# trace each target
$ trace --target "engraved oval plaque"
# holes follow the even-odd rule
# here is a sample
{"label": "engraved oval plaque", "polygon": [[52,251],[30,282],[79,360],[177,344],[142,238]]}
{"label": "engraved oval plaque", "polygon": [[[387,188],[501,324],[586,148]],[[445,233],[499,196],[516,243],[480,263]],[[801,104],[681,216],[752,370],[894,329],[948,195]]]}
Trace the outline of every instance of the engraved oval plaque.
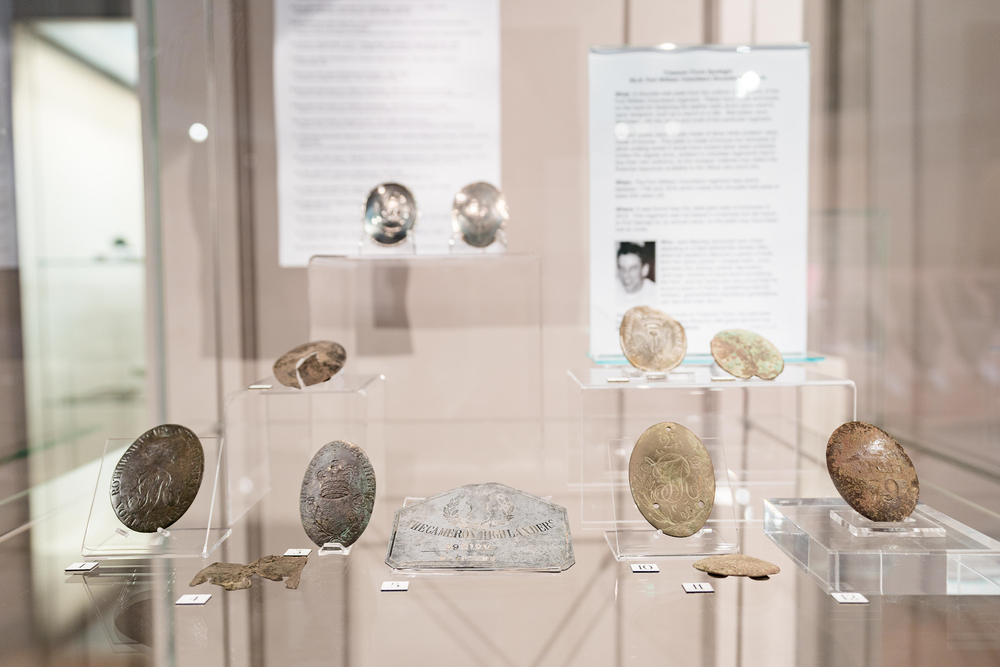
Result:
{"label": "engraved oval plaque", "polygon": [[[300,388],[325,382],[342,369],[346,359],[346,351],[339,343],[328,341],[315,341],[298,346],[278,358],[273,365],[273,372],[276,379],[283,385],[295,388]],[[302,385],[298,381],[301,376]]]}
{"label": "engraved oval plaque", "polygon": [[898,522],[908,517],[914,511],[919,495],[919,483],[914,466],[902,447],[887,433],[870,424],[855,421],[846,423],[837,428],[829,439],[826,452],[828,470],[838,492],[855,511],[874,522]]}
{"label": "engraved oval plaque", "polygon": [[344,441],[335,441],[323,446],[312,459],[303,478],[300,497],[300,512],[303,528],[310,539],[319,546],[329,543],[338,543],[347,548],[358,539],[368,525],[374,507],[376,484],[374,470],[365,452],[355,444]]}
{"label": "engraved oval plaque", "polygon": [[663,422],[650,427],[641,435],[632,451],[629,464],[629,484],[633,498],[639,510],[649,523],[666,534],[676,537],[687,537],[699,531],[704,525],[713,510],[716,485],[713,464],[706,448],[696,435],[683,426],[672,422]]}
{"label": "engraved oval plaque", "polygon": [[766,380],[773,380],[783,371],[784,363],[781,353],[772,343],[762,336],[750,331],[738,329],[731,329],[718,332],[711,341],[711,353],[717,364],[725,371],[738,378],[747,379],[756,376]]}
{"label": "engraved oval plaque", "polygon": [[649,306],[636,306],[626,312],[620,326],[620,343],[623,354],[633,366],[642,370],[665,372],[671,370],[680,364],[685,357],[687,346],[686,334],[682,325],[665,313]]}
{"label": "engraved oval plaque", "polygon": [[204,468],[204,452],[198,437],[186,427],[173,424],[165,424],[156,427],[141,435],[123,454],[113,472],[110,490],[111,504],[116,515],[125,526],[136,532],[151,533],[160,528],[167,528],[181,518],[194,501],[201,484]]}
{"label": "engraved oval plaque", "polygon": [[452,211],[452,223],[454,232],[461,235],[464,241],[471,246],[479,248],[487,247],[495,241],[498,232],[504,228],[509,216],[506,199],[502,192],[487,182],[477,182],[466,186],[455,195]]}
{"label": "engraved oval plaque", "polygon": [[704,558],[694,563],[693,567],[716,577],[739,576],[744,576],[754,579],[765,579],[780,572],[779,567],[767,561],[742,554],[725,554]]}
{"label": "engraved oval plaque", "polygon": [[399,244],[406,239],[416,223],[418,211],[414,196],[405,186],[395,183],[384,183],[377,186],[371,191],[366,199],[363,218],[363,226],[366,234],[378,244],[390,246]]}

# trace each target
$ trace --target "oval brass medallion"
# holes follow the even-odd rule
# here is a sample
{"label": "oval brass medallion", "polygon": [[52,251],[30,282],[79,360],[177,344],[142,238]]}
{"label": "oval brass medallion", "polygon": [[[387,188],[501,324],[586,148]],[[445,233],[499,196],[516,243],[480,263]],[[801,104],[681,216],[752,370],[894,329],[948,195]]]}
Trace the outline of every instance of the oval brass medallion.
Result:
{"label": "oval brass medallion", "polygon": [[298,346],[277,359],[272,367],[275,378],[283,385],[295,388],[303,388],[298,381],[301,376],[303,386],[310,386],[324,382],[340,371],[346,360],[346,352],[340,344],[329,341],[315,341]]}
{"label": "oval brass medallion", "polygon": [[368,524],[374,507],[376,484],[374,471],[368,458],[362,449],[353,443],[342,441],[335,441],[323,446],[312,459],[303,478],[300,497],[300,512],[303,528],[311,540],[319,546],[333,542],[348,547],[358,539]]}
{"label": "oval brass medallion", "polygon": [[714,576],[722,577],[731,576],[745,576],[754,579],[763,579],[780,572],[780,567],[764,560],[741,554],[726,554],[704,558],[694,563],[693,567]]}
{"label": "oval brass medallion", "polygon": [[454,232],[461,235],[464,241],[474,247],[483,248],[492,244],[499,230],[503,228],[509,218],[506,200],[502,192],[487,182],[477,182],[463,187],[454,197],[452,212],[452,223]]}
{"label": "oval brass medallion", "polygon": [[703,527],[713,508],[716,487],[713,464],[704,445],[690,430],[676,423],[664,422],[648,428],[637,441],[630,458],[629,467],[629,484],[633,498],[639,510],[649,523],[667,535],[685,537],[692,535]]}
{"label": "oval brass medallion", "polygon": [[711,352],[714,359],[723,370],[741,379],[747,379],[757,376],[765,380],[773,380],[783,371],[784,363],[781,353],[772,343],[762,336],[750,331],[738,329],[731,329],[717,333],[711,341]]}
{"label": "oval brass medallion", "polygon": [[873,425],[862,422],[848,422],[837,428],[829,439],[826,452],[828,470],[838,492],[854,510],[872,521],[885,522],[901,521],[910,515],[916,506],[919,494],[919,482],[913,465],[905,451],[890,435]]}
{"label": "oval brass medallion", "polygon": [[405,186],[395,183],[384,183],[375,187],[369,194],[366,200],[363,217],[363,226],[366,233],[377,244],[390,246],[402,243],[410,233],[416,222],[418,211],[414,196]]}
{"label": "oval brass medallion", "polygon": [[165,424],[156,427],[141,435],[123,454],[112,475],[110,491],[111,503],[116,515],[125,526],[136,532],[151,533],[160,528],[167,528],[181,518],[195,500],[202,480],[204,465],[204,452],[198,436],[182,425]]}
{"label": "oval brass medallion", "polygon": [[623,354],[633,366],[645,371],[668,371],[679,365],[685,357],[687,346],[686,334],[682,325],[665,313],[649,306],[636,306],[626,312],[620,326],[620,343]]}

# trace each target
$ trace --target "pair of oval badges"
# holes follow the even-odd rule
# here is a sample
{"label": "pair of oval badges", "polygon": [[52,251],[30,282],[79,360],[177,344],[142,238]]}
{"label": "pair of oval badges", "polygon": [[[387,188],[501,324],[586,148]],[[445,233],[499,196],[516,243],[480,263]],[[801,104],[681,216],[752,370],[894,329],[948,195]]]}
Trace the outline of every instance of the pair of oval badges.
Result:
{"label": "pair of oval badges", "polygon": [[[485,248],[493,243],[510,218],[505,197],[495,186],[485,182],[477,182],[465,186],[455,195],[452,206],[452,230],[472,247]],[[369,193],[364,206],[363,225],[366,234],[377,244],[387,246],[398,245],[407,239],[416,224],[419,212],[412,192],[404,186],[397,183],[384,183],[377,186]]]}
{"label": "pair of oval badges", "polygon": [[[636,306],[626,312],[620,326],[620,346],[627,360],[635,367],[643,371],[664,372],[672,370],[683,361],[687,348],[686,334],[683,326],[664,312],[649,306]],[[770,341],[756,333],[740,329],[729,329],[717,333],[711,342],[711,353],[717,364],[725,371],[738,378],[747,379],[756,376],[766,380],[773,380],[783,371],[784,363],[781,353]]]}

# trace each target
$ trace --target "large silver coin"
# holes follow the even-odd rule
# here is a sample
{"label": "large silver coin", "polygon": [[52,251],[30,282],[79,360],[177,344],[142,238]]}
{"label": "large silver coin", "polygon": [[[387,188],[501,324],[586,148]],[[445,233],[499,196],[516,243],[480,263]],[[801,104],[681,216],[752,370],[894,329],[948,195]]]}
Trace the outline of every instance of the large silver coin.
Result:
{"label": "large silver coin", "polygon": [[378,244],[391,246],[403,242],[415,225],[418,214],[416,202],[411,192],[404,186],[394,183],[384,183],[375,187],[368,195],[365,205],[363,221],[365,233]]}
{"label": "large silver coin", "polygon": [[665,313],[649,306],[636,306],[626,312],[620,326],[620,343],[623,354],[633,366],[642,370],[663,372],[671,370],[680,364],[685,357],[687,346],[686,334],[682,325]]}
{"label": "large silver coin", "polygon": [[498,232],[503,229],[509,218],[506,200],[502,192],[487,182],[476,182],[464,187],[455,195],[452,211],[452,223],[454,232],[461,235],[464,241],[471,246],[479,248],[487,247],[495,241]]}
{"label": "large silver coin", "polygon": [[438,569],[564,571],[575,563],[567,512],[565,508],[502,484],[487,483],[464,486],[397,510],[385,562],[394,569],[433,570]]}
{"label": "large silver coin", "polygon": [[283,385],[296,388],[303,388],[299,381],[300,376],[303,385],[309,386],[327,381],[342,368],[346,360],[346,352],[340,344],[329,341],[316,341],[301,345],[284,354],[275,361],[272,369],[276,379]]}
{"label": "large silver coin", "polygon": [[303,478],[300,497],[300,513],[303,528],[310,539],[319,546],[329,543],[338,543],[346,548],[357,540],[368,525],[374,507],[376,486],[374,470],[367,456],[361,448],[351,442],[335,441],[323,446],[312,459]]}
{"label": "large silver coin", "polygon": [[113,472],[110,489],[111,504],[116,515],[125,526],[136,532],[151,533],[160,528],[167,528],[181,518],[195,500],[201,484],[204,468],[204,452],[198,436],[182,425],[165,424],[156,427],[141,435],[123,454]]}
{"label": "large silver coin", "polygon": [[713,509],[716,486],[713,464],[707,450],[698,437],[684,426],[671,422],[663,422],[650,427],[641,435],[632,451],[629,466],[629,484],[633,498],[640,512],[652,526],[671,536],[686,537],[698,532],[705,524]]}

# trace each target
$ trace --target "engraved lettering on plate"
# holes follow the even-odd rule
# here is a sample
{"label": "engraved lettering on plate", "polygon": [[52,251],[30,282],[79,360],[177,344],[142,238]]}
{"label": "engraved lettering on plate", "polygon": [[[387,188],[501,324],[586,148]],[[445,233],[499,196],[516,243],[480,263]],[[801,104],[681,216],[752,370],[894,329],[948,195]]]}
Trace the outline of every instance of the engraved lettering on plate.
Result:
{"label": "engraved lettering on plate", "polygon": [[155,427],[143,434],[127,449],[118,462],[112,475],[110,493],[112,508],[123,525],[136,532],[155,533],[160,528],[167,528],[181,518],[195,500],[201,484],[204,467],[204,452],[198,436],[182,425],[166,424]]}
{"label": "engraved lettering on plate", "polygon": [[321,448],[312,459],[303,478],[300,497],[300,512],[303,528],[310,539],[319,546],[332,542],[348,547],[358,539],[368,525],[374,507],[376,486],[375,474],[369,459],[361,448],[352,443],[344,441],[334,441]]}
{"label": "engraved lettering on plate", "polygon": [[466,186],[455,195],[452,211],[452,224],[454,232],[461,235],[464,241],[473,247],[484,248],[493,243],[499,231],[503,229],[509,217],[506,200],[502,192],[487,182],[477,182]]}
{"label": "engraved lettering on plate", "polygon": [[914,511],[919,495],[919,483],[914,466],[901,446],[886,432],[870,424],[855,421],[843,424],[834,431],[828,442],[826,453],[828,471],[838,492],[856,512],[873,521],[884,522],[897,522],[905,519]]}
{"label": "engraved lettering on plate", "polygon": [[386,564],[395,569],[433,570],[438,569],[563,571],[575,563],[567,513],[565,508],[502,484],[488,483],[464,486],[397,510],[386,557]]}
{"label": "engraved lettering on plate", "polygon": [[713,510],[716,484],[713,464],[706,448],[694,433],[683,426],[672,422],[664,422],[650,427],[641,435],[632,451],[629,464],[629,484],[634,501],[642,514],[651,525],[666,534],[676,537],[687,537],[699,531],[704,525]]}
{"label": "engraved lettering on plate", "polygon": [[404,241],[416,224],[418,209],[413,195],[406,187],[396,183],[384,183],[375,187],[369,194],[365,203],[363,215],[363,226],[366,233],[376,244],[389,246],[396,245]]}
{"label": "engraved lettering on plate", "polygon": [[649,306],[636,306],[626,312],[620,326],[620,343],[623,354],[633,366],[644,371],[666,372],[678,366],[684,359],[687,347],[686,333],[682,325],[665,313]]}

